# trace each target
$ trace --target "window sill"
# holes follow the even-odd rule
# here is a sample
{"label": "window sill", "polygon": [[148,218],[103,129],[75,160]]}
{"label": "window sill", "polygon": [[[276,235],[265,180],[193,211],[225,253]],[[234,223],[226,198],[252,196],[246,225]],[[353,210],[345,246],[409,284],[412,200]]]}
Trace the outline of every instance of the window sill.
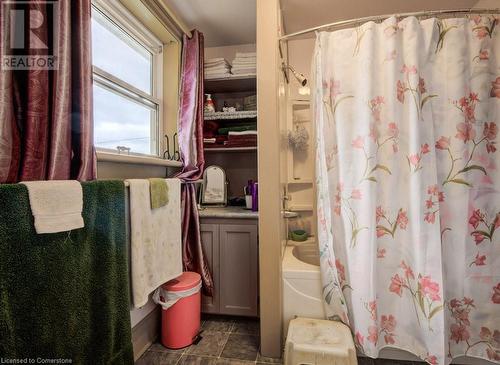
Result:
{"label": "window sill", "polygon": [[98,162],[107,162],[124,163],[146,165],[150,165],[170,167],[182,167],[182,162],[169,160],[153,157],[132,155],[120,154],[102,151],[96,151]]}

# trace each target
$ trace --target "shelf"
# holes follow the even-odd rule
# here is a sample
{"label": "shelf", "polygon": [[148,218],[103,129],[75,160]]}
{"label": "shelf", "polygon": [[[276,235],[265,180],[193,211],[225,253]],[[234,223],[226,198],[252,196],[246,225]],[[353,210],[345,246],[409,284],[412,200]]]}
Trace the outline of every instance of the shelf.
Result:
{"label": "shelf", "polygon": [[210,148],[204,148],[205,153],[206,152],[240,152],[257,151],[257,147],[216,147],[212,148],[208,147]]}
{"label": "shelf", "polygon": [[313,180],[311,179],[304,179],[300,180],[296,180],[288,181],[287,184],[290,185],[313,184]]}
{"label": "shelf", "polygon": [[247,119],[256,118],[257,116],[257,112],[256,110],[254,111],[247,111],[225,112],[204,113],[204,120],[221,120],[242,119]]}
{"label": "shelf", "polygon": [[237,75],[229,77],[224,78],[204,79],[204,87],[205,93],[222,93],[239,92],[243,92],[256,91],[256,75]]}
{"label": "shelf", "polygon": [[300,211],[314,211],[314,208],[312,204],[311,205],[307,204],[300,204],[298,205],[294,205],[289,207],[288,210],[297,212]]}

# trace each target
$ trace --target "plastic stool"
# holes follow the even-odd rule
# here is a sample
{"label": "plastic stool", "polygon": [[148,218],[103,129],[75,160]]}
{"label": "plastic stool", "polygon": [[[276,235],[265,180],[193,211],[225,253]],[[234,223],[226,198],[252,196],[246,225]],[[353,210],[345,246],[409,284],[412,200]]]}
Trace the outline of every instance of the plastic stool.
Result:
{"label": "plastic stool", "polygon": [[284,356],[284,365],[298,365],[303,364],[326,365],[357,365],[356,351],[350,330],[347,326],[342,323],[333,321],[303,318],[297,318],[290,321],[286,340]]}

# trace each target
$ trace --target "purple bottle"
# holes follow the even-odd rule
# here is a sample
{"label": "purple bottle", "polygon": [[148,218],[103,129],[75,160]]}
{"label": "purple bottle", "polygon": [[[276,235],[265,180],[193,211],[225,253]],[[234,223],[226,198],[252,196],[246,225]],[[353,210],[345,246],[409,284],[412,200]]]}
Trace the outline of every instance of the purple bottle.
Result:
{"label": "purple bottle", "polygon": [[258,211],[258,184],[257,182],[253,182],[252,185],[253,185],[252,190],[252,211]]}

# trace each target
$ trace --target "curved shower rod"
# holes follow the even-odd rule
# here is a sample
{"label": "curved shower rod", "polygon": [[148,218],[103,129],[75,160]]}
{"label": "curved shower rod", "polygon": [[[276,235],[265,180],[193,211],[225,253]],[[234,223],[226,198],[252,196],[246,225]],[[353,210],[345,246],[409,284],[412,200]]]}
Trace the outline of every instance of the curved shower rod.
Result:
{"label": "curved shower rod", "polygon": [[420,17],[427,16],[431,17],[436,15],[451,14],[483,14],[487,13],[494,14],[500,14],[500,8],[493,9],[477,8],[464,8],[466,9],[443,10],[424,11],[394,14],[379,15],[334,22],[327,24],[314,27],[282,36],[277,39],[281,42],[295,37],[320,30],[325,30],[333,28],[339,28],[371,21],[380,21],[395,16],[398,18],[402,18],[410,16]]}

